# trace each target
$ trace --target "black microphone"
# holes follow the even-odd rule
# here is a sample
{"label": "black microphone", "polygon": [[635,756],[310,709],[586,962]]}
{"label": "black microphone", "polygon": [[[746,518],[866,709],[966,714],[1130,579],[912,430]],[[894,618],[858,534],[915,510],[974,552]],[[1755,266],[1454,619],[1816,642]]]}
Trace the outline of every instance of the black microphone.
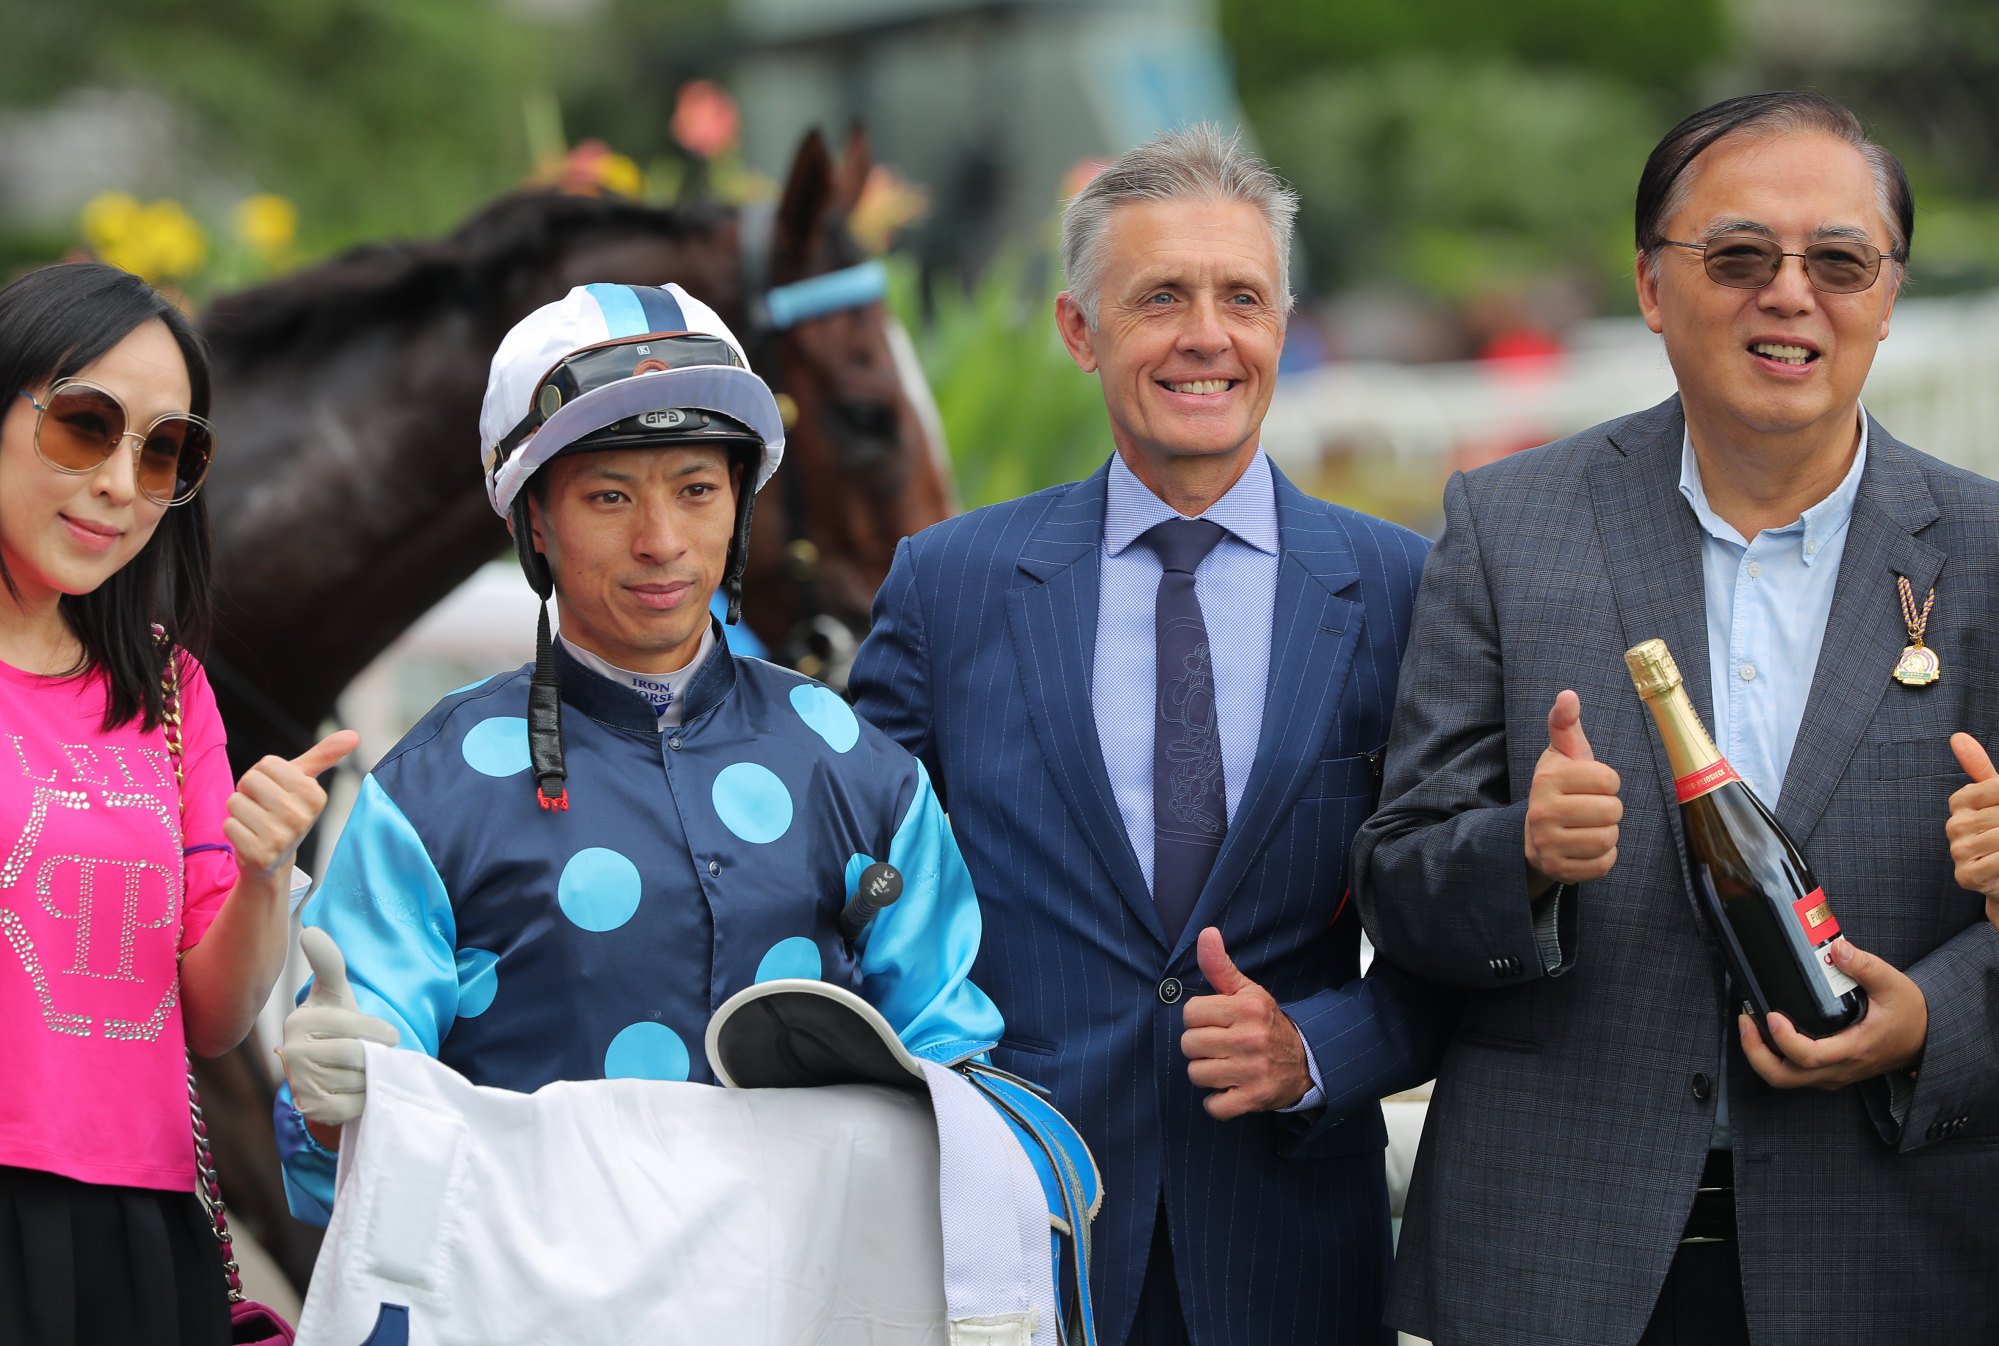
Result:
{"label": "black microphone", "polygon": [[902,894],[903,882],[899,871],[888,862],[875,862],[862,871],[855,895],[842,911],[839,922],[843,937],[851,944],[881,910],[897,901]]}

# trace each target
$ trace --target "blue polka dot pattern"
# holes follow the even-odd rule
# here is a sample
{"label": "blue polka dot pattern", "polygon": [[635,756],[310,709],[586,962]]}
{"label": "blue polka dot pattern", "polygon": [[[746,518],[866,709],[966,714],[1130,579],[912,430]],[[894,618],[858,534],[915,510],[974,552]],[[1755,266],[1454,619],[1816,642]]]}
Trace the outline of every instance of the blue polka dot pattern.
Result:
{"label": "blue polka dot pattern", "polygon": [[863,853],[857,853],[849,859],[844,872],[844,890],[846,898],[850,899],[857,893],[861,874],[871,865],[875,863],[874,858]]}
{"label": "blue polka dot pattern", "polygon": [[604,1071],[606,1079],[629,1078],[665,1081],[684,1081],[688,1079],[690,1060],[688,1050],[680,1035],[664,1025],[649,1021],[642,1021],[629,1025],[615,1036],[605,1054]]}
{"label": "blue polka dot pattern", "polygon": [[613,931],[627,922],[639,907],[642,888],[640,873],[633,861],[613,849],[594,847],[578,851],[564,866],[558,882],[558,901],[565,915],[580,928],[594,932]]}
{"label": "blue polka dot pattern", "polygon": [[463,759],[474,769],[487,776],[503,778],[528,770],[530,763],[526,720],[522,717],[497,716],[486,719],[475,725],[467,732],[462,747]]}
{"label": "blue polka dot pattern", "polygon": [[731,833],[747,842],[762,844],[776,841],[789,829],[793,815],[792,800],[782,781],[769,769],[753,763],[735,763],[719,773],[712,788],[712,802],[718,816]]}
{"label": "blue polka dot pattern", "polygon": [[823,965],[819,948],[813,940],[805,937],[789,937],[778,942],[764,955],[757,969],[755,980],[761,982],[787,978],[820,979],[823,973]]}
{"label": "blue polka dot pattern", "polygon": [[857,744],[860,731],[858,719],[846,702],[828,688],[812,684],[802,684],[792,689],[789,695],[790,702],[804,723],[816,733],[837,753],[846,753]]}
{"label": "blue polka dot pattern", "polygon": [[484,1013],[494,1001],[497,992],[496,953],[476,948],[463,948],[457,951],[456,963],[459,994],[456,1018],[474,1018]]}

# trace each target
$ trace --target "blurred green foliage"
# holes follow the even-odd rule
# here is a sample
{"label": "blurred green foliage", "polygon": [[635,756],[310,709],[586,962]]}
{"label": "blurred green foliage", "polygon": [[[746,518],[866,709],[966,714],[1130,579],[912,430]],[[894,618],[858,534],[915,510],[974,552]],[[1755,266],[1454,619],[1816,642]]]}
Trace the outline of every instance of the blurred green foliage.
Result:
{"label": "blurred green foliage", "polygon": [[960,507],[971,509],[1088,475],[1112,450],[1099,381],[1075,366],[1059,337],[1052,310],[1058,286],[1052,258],[1033,247],[1008,247],[969,291],[946,286],[930,293],[928,318],[921,315],[913,269],[905,262],[893,268],[890,303],[912,335],[943,419]]}
{"label": "blurred green foliage", "polygon": [[[32,109],[79,88],[135,88],[157,93],[187,121],[201,179],[284,195],[299,209],[298,254],[308,259],[357,242],[443,233],[493,196],[517,185],[547,157],[588,136],[602,136],[641,162],[675,150],[668,126],[674,92],[697,60],[722,65],[722,18],[715,5],[697,0],[613,0],[583,22],[565,18],[560,5],[494,0],[69,0],[60,4],[30,2],[6,7],[7,76],[0,83],[0,104]],[[0,246],[29,260],[52,255],[45,237]],[[659,66],[660,52],[676,53],[673,71]],[[700,43],[673,39],[706,33]]]}
{"label": "blurred green foliage", "polygon": [[1935,294],[1999,285],[1999,9],[1991,0],[1859,0],[1796,11],[1720,0],[1424,0],[1219,0],[1220,25],[1234,57],[1238,89],[1262,149],[1303,194],[1300,236],[1313,292],[1386,284],[1455,305],[1484,292],[1581,281],[1601,309],[1631,309],[1631,201],[1639,170],[1652,145],[1677,119],[1722,96],[1765,88],[1812,88],[1848,103],[1907,164],[1918,195],[1916,293]]}
{"label": "blurred green foliage", "polygon": [[1586,73],[1538,71],[1502,57],[1453,62],[1431,55],[1410,55],[1296,81],[1266,99],[1258,126],[1263,148],[1305,198],[1298,233],[1319,293],[1396,280],[1439,298],[1462,300],[1494,287],[1577,271],[1594,281],[1630,272],[1630,189],[1660,127],[1646,99],[1627,85]]}
{"label": "blurred green foliage", "polygon": [[553,82],[567,65],[544,27],[499,4],[445,0],[69,0],[11,6],[7,24],[7,78],[0,82],[0,100],[35,107],[78,87],[140,88],[157,92],[191,121],[205,173],[290,197],[300,209],[302,248],[308,255],[361,239],[434,233],[454,225],[477,203],[518,181],[528,166],[522,94]]}
{"label": "blurred green foliage", "polygon": [[1692,87],[1728,44],[1724,0],[1510,0],[1437,0],[1416,6],[1395,0],[1222,0],[1221,25],[1236,58],[1238,88],[1263,150],[1305,199],[1298,232],[1312,290],[1321,294],[1359,286],[1399,286],[1448,303],[1554,282],[1581,283],[1607,308],[1630,304],[1630,197],[1639,166]]}
{"label": "blurred green foliage", "polygon": [[1423,51],[1453,62],[1525,57],[1544,69],[1582,69],[1648,90],[1674,93],[1694,85],[1706,65],[1722,50],[1726,35],[1726,0],[1426,0],[1339,0],[1221,0],[1220,17],[1223,36],[1235,55],[1239,88],[1252,107],[1263,91],[1326,73],[1363,69],[1383,61]]}

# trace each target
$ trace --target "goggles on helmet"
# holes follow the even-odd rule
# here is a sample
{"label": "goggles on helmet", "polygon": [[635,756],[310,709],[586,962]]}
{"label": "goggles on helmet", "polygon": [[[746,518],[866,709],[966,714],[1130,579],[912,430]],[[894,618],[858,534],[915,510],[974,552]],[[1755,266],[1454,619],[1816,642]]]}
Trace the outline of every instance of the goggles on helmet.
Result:
{"label": "goggles on helmet", "polygon": [[[493,470],[505,463],[518,448],[565,405],[587,393],[624,379],[671,369],[720,365],[747,368],[732,346],[718,337],[686,332],[665,332],[605,342],[576,350],[556,363],[538,382],[529,412],[497,444]],[[664,409],[631,416],[606,429],[640,440],[649,435],[683,436],[701,432],[742,434],[746,428],[729,418],[690,410]]]}

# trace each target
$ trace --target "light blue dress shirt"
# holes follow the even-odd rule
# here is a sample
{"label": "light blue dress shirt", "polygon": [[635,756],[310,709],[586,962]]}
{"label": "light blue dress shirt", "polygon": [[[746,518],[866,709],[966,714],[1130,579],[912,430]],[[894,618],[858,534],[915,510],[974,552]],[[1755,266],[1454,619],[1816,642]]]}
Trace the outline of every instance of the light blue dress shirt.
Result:
{"label": "light blue dress shirt", "polygon": [[[1116,802],[1148,887],[1153,883],[1154,780],[1153,765],[1156,687],[1156,602],[1162,567],[1156,554],[1137,540],[1157,523],[1181,516],[1141,483],[1118,454],[1109,468],[1092,684],[1094,720]],[[1201,516],[1223,527],[1227,533],[1196,569],[1195,584],[1210,643],[1228,815],[1232,820],[1258,749],[1268,677],[1278,565],[1278,526],[1272,473],[1268,459],[1259,451],[1231,489]]]}
{"label": "light blue dress shirt", "polygon": [[[1713,702],[1710,726],[1719,752],[1766,805],[1775,811],[1817,666],[1857,492],[1866,461],[1867,418],[1859,412],[1859,441],[1850,470],[1835,489],[1792,523],[1746,539],[1710,508],[1690,437],[1684,437],[1680,488],[1699,522]],[[1725,1149],[1730,1143],[1725,1070],[1719,1091],[1712,1145]],[[1725,1032],[1735,1032],[1732,1015]]]}
{"label": "light blue dress shirt", "polygon": [[[1108,477],[1092,687],[1093,716],[1114,798],[1149,889],[1153,882],[1154,808],[1153,760],[1157,677],[1156,634],[1157,591],[1163,568],[1156,554],[1137,540],[1157,523],[1182,516],[1143,485],[1118,454],[1112,457]],[[1211,650],[1227,809],[1232,821],[1259,747],[1269,671],[1279,556],[1279,534],[1272,468],[1260,450],[1234,485],[1201,516],[1225,528],[1226,535],[1196,568],[1195,583]],[[1316,1106],[1324,1099],[1321,1078],[1308,1044],[1303,1044],[1313,1087],[1288,1112]]]}

